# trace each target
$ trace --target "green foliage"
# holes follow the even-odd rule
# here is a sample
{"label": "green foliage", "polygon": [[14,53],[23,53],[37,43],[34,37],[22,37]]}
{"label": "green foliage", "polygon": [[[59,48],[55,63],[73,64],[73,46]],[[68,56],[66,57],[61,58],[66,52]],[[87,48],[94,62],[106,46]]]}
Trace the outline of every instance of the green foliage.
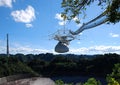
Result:
{"label": "green foliage", "polygon": [[[63,13],[62,11],[62,17],[65,19],[70,20],[78,16],[79,14],[84,13],[84,10],[86,10],[86,6],[85,8],[86,5],[92,3],[90,1],[86,2],[85,0],[63,0],[61,4],[63,8],[65,8]],[[76,23],[80,23],[80,22],[77,18],[75,21]]]}
{"label": "green foliage", "polygon": [[55,83],[55,85],[64,85],[64,82],[61,80],[56,80]]}
{"label": "green foliage", "polygon": [[116,63],[113,69],[113,71],[110,76],[116,78],[120,78],[120,63],[117,64]]}
{"label": "green foliage", "polygon": [[[76,17],[79,17],[80,14],[83,14],[85,18],[86,14],[85,13],[87,6],[93,4],[91,3],[96,3],[96,0],[62,0],[62,1],[61,5],[64,10],[65,11],[61,13],[63,18],[69,20],[71,20]],[[107,11],[105,12],[109,17],[109,22],[114,23],[116,23],[120,21],[120,12],[118,12],[120,5],[120,0],[97,0],[98,4],[98,6],[103,6],[101,7],[105,9],[102,9]],[[74,22],[79,23],[80,23],[80,20],[77,20]]]}
{"label": "green foliage", "polygon": [[[120,85],[120,74],[119,76],[120,72],[120,63],[114,65],[113,72],[106,77],[107,79],[108,84],[106,85]],[[96,78],[89,78],[86,82],[82,84],[83,83],[79,83],[76,85],[102,85],[100,81],[95,79]],[[62,80],[57,80],[56,83],[56,85],[65,85],[65,84]],[[71,84],[66,84],[67,85],[73,85]]]}
{"label": "green foliage", "polygon": [[[87,80],[88,81],[83,84],[81,83],[77,83],[76,85],[101,85],[101,82],[96,80],[95,78],[90,78]],[[55,85],[75,85],[73,83],[66,84],[61,80],[56,80],[55,83]]]}
{"label": "green foliage", "polygon": [[107,75],[107,83],[108,81],[109,85],[112,85],[112,83],[116,83],[115,85],[120,85],[118,84],[117,83],[120,83],[120,63],[117,63],[116,65],[115,63],[112,73]]}
{"label": "green foliage", "polygon": [[87,80],[88,81],[83,84],[84,85],[101,85],[100,81],[98,81],[94,78],[90,78]]}
{"label": "green foliage", "polygon": [[104,77],[107,75],[105,74],[110,74],[112,72],[112,68],[115,66],[113,65],[120,62],[120,55],[116,54],[112,54],[96,55],[91,56],[83,55],[56,55],[50,54],[46,53],[48,54],[31,55],[33,54],[26,55],[20,54],[13,55],[8,58],[9,57],[5,57],[5,55],[0,55],[0,76],[4,76],[16,74],[23,73],[28,73],[28,70],[33,70],[41,75],[50,76],[55,75],[53,76],[60,75],[65,75],[63,76],[72,75],[83,75],[88,76],[90,75]]}
{"label": "green foliage", "polygon": [[46,62],[42,60],[34,59],[30,61],[30,63],[29,61],[27,65],[30,67],[36,72],[40,74],[42,74],[44,72],[44,68],[47,66],[47,62]]}
{"label": "green foliage", "polygon": [[[55,83],[55,85],[75,85],[73,83],[69,83],[65,84],[62,80],[56,80]],[[77,83],[77,85],[78,85],[78,84]]]}
{"label": "green foliage", "polygon": [[108,77],[107,79],[108,85],[119,85],[119,82],[115,80],[115,78]]}
{"label": "green foliage", "polygon": [[120,12],[117,11],[120,10],[120,0],[112,0],[112,3],[109,7],[108,5],[108,9],[109,13],[108,11],[109,20],[110,22],[115,23],[119,22],[120,20]]}
{"label": "green foliage", "polygon": [[[0,77],[11,75],[22,74],[31,74],[35,76],[41,75],[48,76],[54,75],[55,76],[70,75],[85,76],[96,76],[105,77],[107,73],[107,79],[108,85],[119,85],[120,83],[120,55],[113,53],[115,54],[94,55],[93,56],[79,55],[60,55],[44,54],[37,56],[39,55],[22,55],[22,54],[15,56],[17,55],[13,55],[8,58],[3,55],[0,58]],[[96,78],[89,78],[85,83],[83,82],[76,84],[79,85],[101,85],[100,81],[95,79]],[[56,85],[65,85],[65,83],[64,81],[58,80],[57,82],[56,80]],[[71,83],[67,84],[66,85],[75,85]],[[24,62],[24,58],[26,59]],[[48,58],[50,59],[48,62]],[[52,60],[51,58],[52,55]],[[119,64],[116,64],[117,63]]]}
{"label": "green foliage", "polygon": [[12,75],[23,74],[30,74],[35,76],[39,75],[35,72],[29,67],[25,64],[21,62],[15,57],[8,57],[10,58],[6,57],[0,57],[0,77]]}

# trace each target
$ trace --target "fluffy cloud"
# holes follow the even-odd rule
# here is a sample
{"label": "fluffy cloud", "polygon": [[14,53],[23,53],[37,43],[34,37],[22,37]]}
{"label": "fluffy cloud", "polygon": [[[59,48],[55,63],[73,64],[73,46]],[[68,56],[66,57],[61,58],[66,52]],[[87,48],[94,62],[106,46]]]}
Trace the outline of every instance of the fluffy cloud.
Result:
{"label": "fluffy cloud", "polygon": [[66,24],[66,21],[59,21],[58,24],[62,26]]}
{"label": "fluffy cloud", "polygon": [[76,17],[72,19],[74,20],[72,21],[75,21],[80,20],[78,19],[80,18]]}
{"label": "fluffy cloud", "polygon": [[37,49],[28,47],[24,47],[20,46],[22,47],[11,48],[10,51],[10,53],[14,54],[18,53],[29,54],[34,54],[47,53],[51,51],[44,49]]}
{"label": "fluffy cloud", "polygon": [[56,17],[54,18],[59,20],[58,24],[61,26],[65,25],[67,21],[65,19],[65,22],[62,16],[61,18],[61,14],[58,13],[54,16]]}
{"label": "fluffy cloud", "polygon": [[55,16],[56,19],[63,21],[64,20],[63,17],[62,18],[60,13],[57,13]]}
{"label": "fluffy cloud", "polygon": [[[67,53],[80,54],[99,54],[112,53],[116,53],[120,54],[120,46],[119,45],[117,46],[110,46],[101,45],[97,46],[86,47],[76,48],[71,48],[71,46],[69,50],[71,50]],[[30,46],[26,45],[22,45],[15,43],[11,43],[10,46],[10,53],[13,54],[19,53],[28,54],[35,54],[46,53],[50,53],[59,54],[55,52],[54,53],[54,49],[48,50],[49,49],[34,48]],[[0,53],[6,53],[6,46],[5,41],[0,40],[0,49],[1,47]]]}
{"label": "fluffy cloud", "polygon": [[82,43],[78,41],[77,44],[78,44]]}
{"label": "fluffy cloud", "polygon": [[[61,27],[62,26],[66,24],[67,22],[67,20],[64,21],[63,16],[62,18],[60,13],[58,13],[55,15],[55,19],[59,20],[58,23]],[[76,21],[80,19],[77,17],[76,17],[72,19],[72,21]],[[76,25],[79,27],[83,25],[80,23]]]}
{"label": "fluffy cloud", "polygon": [[10,7],[11,9],[12,5],[12,2],[15,2],[15,0],[0,0],[0,6]]}
{"label": "fluffy cloud", "polygon": [[[62,18],[60,13],[57,13],[55,16],[55,18],[61,21],[65,20],[63,18],[63,16]],[[80,20],[78,19],[80,18],[76,17],[72,19],[73,21]]]}
{"label": "fluffy cloud", "polygon": [[26,27],[29,28],[33,27],[33,25],[28,23],[27,25],[26,23]]}
{"label": "fluffy cloud", "polygon": [[77,48],[72,48],[70,49],[70,53],[81,54],[98,54],[111,53],[118,53],[119,55],[120,51],[120,46],[103,46],[102,45],[98,46],[87,47]]}
{"label": "fluffy cloud", "polygon": [[35,11],[33,7],[32,6],[28,6],[25,10],[17,10],[12,12],[11,14],[13,18],[16,22],[21,22],[26,24],[26,26],[31,27],[33,25],[29,24],[35,19]]}
{"label": "fluffy cloud", "polygon": [[[14,47],[10,46],[9,52],[10,50],[10,54],[15,54],[19,53],[26,54],[34,54],[47,53],[52,53],[53,51],[52,50],[40,49],[33,48],[26,46],[22,46],[18,45],[20,46],[12,46]],[[0,49],[0,53],[6,53],[6,46],[0,46],[1,50]]]}
{"label": "fluffy cloud", "polygon": [[112,33],[108,34],[112,37],[119,37],[119,34]]}
{"label": "fluffy cloud", "polygon": [[[120,51],[120,46],[94,46],[90,47],[86,48],[88,47],[75,48],[77,49],[73,48],[70,48],[70,52],[68,53],[79,54],[98,54],[113,53],[118,53],[119,55]],[[18,47],[10,48],[10,53],[15,53],[13,54],[18,53],[29,54],[33,53],[32,54],[47,53],[55,53],[56,54],[56,52],[55,52],[51,49],[52,50],[42,49],[38,49],[25,46],[16,46]]]}

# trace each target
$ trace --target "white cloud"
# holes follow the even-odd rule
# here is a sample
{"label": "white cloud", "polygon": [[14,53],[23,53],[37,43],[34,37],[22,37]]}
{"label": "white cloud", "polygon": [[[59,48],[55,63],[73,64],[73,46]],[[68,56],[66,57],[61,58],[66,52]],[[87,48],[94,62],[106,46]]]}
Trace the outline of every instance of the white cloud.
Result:
{"label": "white cloud", "polygon": [[69,53],[80,54],[99,54],[112,53],[118,53],[119,55],[120,51],[120,46],[107,46],[101,45],[99,46],[86,47],[78,48],[71,48]]}
{"label": "white cloud", "polygon": [[56,17],[54,18],[59,20],[58,23],[61,27],[62,26],[66,24],[67,23],[66,19],[64,22],[63,16],[62,18],[60,13],[58,13],[54,16]]}
{"label": "white cloud", "polygon": [[[116,53],[120,54],[120,46],[95,46],[91,47],[86,47],[76,48],[72,48],[68,49],[71,50],[67,53],[80,54],[87,54],[85,55],[90,54],[99,54],[112,53]],[[49,50],[45,49],[31,48],[33,47],[23,46],[18,46],[14,47],[10,47],[10,54],[15,54],[19,53],[26,54],[33,54],[48,53],[52,53],[59,54],[55,52],[54,53],[53,49]],[[1,50],[0,49],[0,53],[6,53],[6,49],[4,45],[4,47],[2,46],[0,46]]]}
{"label": "white cloud", "polygon": [[82,43],[78,41],[77,44],[81,44]]}
{"label": "white cloud", "polygon": [[[110,45],[112,46],[99,45],[98,46],[84,47],[79,48],[69,47],[69,50],[71,50],[67,53],[80,54],[87,54],[85,55],[90,54],[100,54],[111,53],[115,53],[120,54],[120,46],[118,45],[119,46]],[[45,49],[42,48],[34,48],[28,45],[23,45],[16,43],[10,43],[10,47],[9,45],[10,49],[10,53],[13,54],[19,53],[28,54],[35,54],[46,53],[50,53],[59,54],[55,52],[54,53],[54,49],[49,49],[51,50],[47,49],[43,48]],[[0,53],[6,53],[6,45],[5,42],[7,41],[4,41],[0,40]]]}
{"label": "white cloud", "polygon": [[58,24],[62,26],[66,24],[66,21],[59,21]]}
{"label": "white cloud", "polygon": [[[10,54],[15,54],[19,53],[26,54],[34,54],[47,53],[53,53],[54,52],[53,49],[49,50],[42,48],[34,48],[29,45],[25,45],[17,43],[11,43],[13,42],[9,43],[9,50]],[[0,55],[2,53],[6,53],[6,41],[0,40]]]}
{"label": "white cloud", "polygon": [[[11,54],[15,54],[19,53],[26,54],[34,54],[47,53],[52,53],[53,51],[52,50],[40,49],[33,48],[26,46],[17,46],[13,47],[15,46],[11,47],[11,45],[9,49],[10,53]],[[0,49],[0,53],[6,53],[6,46],[0,46],[1,50]]]}
{"label": "white cloud", "polygon": [[[57,13],[55,16],[55,20],[56,18],[58,20],[58,24],[61,26],[62,26],[66,24],[67,24],[68,20],[65,20],[65,22],[63,17],[61,17],[61,13]],[[79,19],[80,18],[76,17],[71,20],[73,21],[78,21]],[[84,23],[82,23],[77,24],[77,27],[83,26],[81,25]],[[82,22],[82,20],[80,21]]]}
{"label": "white cloud", "polygon": [[16,54],[17,53],[30,54],[34,54],[47,53],[51,51],[44,49],[37,49],[28,47],[24,47],[20,46],[22,47],[11,48],[10,51],[10,53]]}
{"label": "white cloud", "polygon": [[12,3],[16,1],[14,0],[0,0],[0,6],[9,7],[11,8],[12,7]]}
{"label": "white cloud", "polygon": [[75,21],[80,19],[78,17],[74,17],[72,20]]}
{"label": "white cloud", "polygon": [[26,23],[26,27],[29,28],[33,27],[33,25],[28,23],[27,25]]}
{"label": "white cloud", "polygon": [[[80,54],[99,54],[112,53],[116,53],[120,54],[120,46],[106,46],[102,45],[104,46],[100,45],[102,46],[97,46],[87,47],[89,48],[85,47],[80,48],[74,49],[76,48],[70,48],[70,52],[67,53]],[[17,47],[11,48],[10,52],[15,54],[16,53],[31,54],[32,53],[33,54],[48,53],[55,53],[55,54],[57,53],[52,50],[54,49],[49,50],[45,49],[39,49],[33,48],[26,46],[21,46]]]}
{"label": "white cloud", "polygon": [[33,7],[32,6],[28,6],[25,10],[17,10],[12,12],[11,15],[16,22],[21,22],[27,24],[26,26],[28,26],[28,23],[30,27],[30,23],[35,19],[35,11]]}
{"label": "white cloud", "polygon": [[111,33],[109,34],[110,36],[116,38],[114,37],[119,37],[119,34]]}
{"label": "white cloud", "polygon": [[57,13],[55,16],[56,19],[63,21],[64,20],[63,17],[62,18],[60,13]]}
{"label": "white cloud", "polygon": [[[63,19],[65,18],[61,17],[61,13],[57,13],[55,16],[55,18],[61,21],[65,20]],[[80,18],[76,17],[72,19],[73,21],[80,20],[78,19]]]}

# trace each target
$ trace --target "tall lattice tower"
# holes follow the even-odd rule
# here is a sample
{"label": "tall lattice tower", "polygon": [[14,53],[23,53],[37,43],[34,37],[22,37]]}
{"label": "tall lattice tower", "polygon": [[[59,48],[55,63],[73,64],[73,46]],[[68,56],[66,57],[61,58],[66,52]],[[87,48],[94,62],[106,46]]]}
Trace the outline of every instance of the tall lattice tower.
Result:
{"label": "tall lattice tower", "polygon": [[9,35],[7,33],[7,57],[9,57]]}

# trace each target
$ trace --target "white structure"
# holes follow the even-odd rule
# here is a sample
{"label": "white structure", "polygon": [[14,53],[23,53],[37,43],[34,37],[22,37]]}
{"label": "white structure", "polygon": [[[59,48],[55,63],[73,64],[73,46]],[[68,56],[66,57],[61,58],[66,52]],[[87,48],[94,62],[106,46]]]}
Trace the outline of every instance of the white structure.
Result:
{"label": "white structure", "polygon": [[[104,12],[95,18],[86,23],[82,23],[84,24],[77,30],[73,32],[74,31],[68,30],[70,31],[66,30],[69,32],[65,33],[66,31],[65,30],[61,32],[65,34],[60,34],[59,31],[54,34],[53,39],[59,41],[55,48],[55,51],[59,53],[62,53],[70,51],[68,50],[70,49],[66,46],[69,45],[69,42],[75,39],[76,39],[76,35],[80,34],[81,32],[87,29],[93,28],[100,25],[105,23],[108,22],[108,17],[106,11]],[[120,12],[120,7],[119,10],[118,12]]]}

